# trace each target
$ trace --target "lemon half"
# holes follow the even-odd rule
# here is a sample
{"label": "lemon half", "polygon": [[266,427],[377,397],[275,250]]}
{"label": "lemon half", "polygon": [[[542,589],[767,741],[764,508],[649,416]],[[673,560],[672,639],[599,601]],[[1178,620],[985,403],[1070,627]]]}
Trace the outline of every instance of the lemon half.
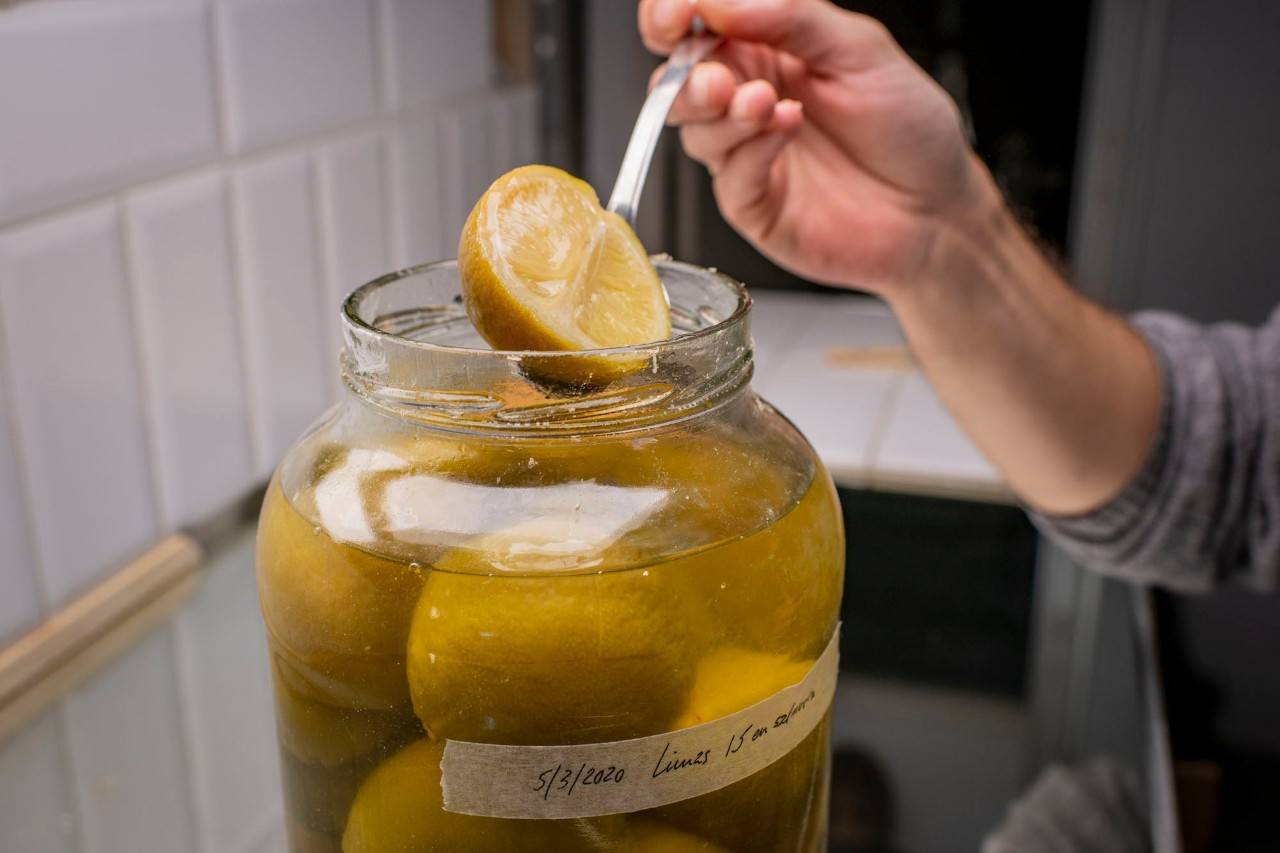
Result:
{"label": "lemon half", "polygon": [[602,208],[592,187],[558,168],[531,164],[514,170],[496,180],[473,208],[464,228],[459,245],[459,266],[468,314],[477,330],[494,348],[506,350],[573,351],[633,346],[668,339],[671,333],[668,303],[658,274],[633,230],[621,217]]}

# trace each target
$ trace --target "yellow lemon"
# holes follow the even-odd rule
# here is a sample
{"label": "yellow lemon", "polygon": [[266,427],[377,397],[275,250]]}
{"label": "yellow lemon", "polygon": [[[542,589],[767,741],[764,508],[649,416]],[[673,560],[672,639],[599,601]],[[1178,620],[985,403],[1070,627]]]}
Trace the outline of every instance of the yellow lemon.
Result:
{"label": "yellow lemon", "polygon": [[[681,829],[705,837],[732,850],[783,853],[809,849],[810,839],[824,836],[825,824],[815,827],[814,822],[825,818],[829,753],[829,717],[825,718],[792,752],[753,775],[705,795],[654,810],[652,815]],[[746,649],[722,648],[700,661],[689,704],[680,719],[682,725],[695,725],[742,710],[803,679],[813,663]]]}
{"label": "yellow lemon", "polygon": [[617,849],[616,839],[621,835],[626,821],[622,816],[584,819],[543,820],[511,820],[454,814],[443,810],[440,766],[444,745],[422,740],[411,744],[382,764],[363,783],[352,806],[343,836],[342,853],[530,853],[593,853]]}
{"label": "yellow lemon", "polygon": [[[494,348],[506,350],[575,351],[624,347],[669,339],[671,332],[669,309],[661,280],[634,232],[622,218],[603,209],[590,185],[558,169],[537,165],[518,168],[497,179],[472,209],[459,243],[459,268],[467,311],[476,329]],[[582,359],[544,359],[537,372],[565,381],[609,380],[640,365],[631,361],[590,356]]]}
{"label": "yellow lemon", "polygon": [[535,165],[518,168],[497,179],[476,204],[465,225],[459,247],[459,260],[467,310],[478,331],[497,349],[567,351],[616,347],[654,342],[671,337],[669,311],[658,275],[633,230],[617,215],[603,210],[592,188],[585,182],[553,167]]}
{"label": "yellow lemon", "polygon": [[815,839],[825,838],[829,766],[829,723],[825,717],[817,728],[790,753],[757,773],[724,788],[696,798],[654,810],[654,816],[686,831],[711,840],[730,850],[754,853],[792,853],[814,849]]}
{"label": "yellow lemon", "polygon": [[[497,475],[501,461],[482,443],[466,443],[424,429],[387,437],[376,446],[303,445],[295,455],[311,461],[303,472],[281,471],[267,491],[259,527],[258,570],[261,605],[276,657],[288,665],[294,692],[331,706],[346,709],[388,709],[409,704],[403,657],[410,619],[425,574],[422,568],[446,549],[448,545],[411,537],[401,540],[389,528],[386,489],[397,478],[426,474],[455,480],[465,473],[481,479]],[[283,482],[290,482],[290,495],[284,495]]]}
{"label": "yellow lemon", "polygon": [[707,617],[735,644],[781,653],[797,658],[815,658],[823,651],[838,618],[844,575],[844,544],[842,520],[835,491],[825,472],[819,469],[802,499],[778,518],[755,533],[694,555],[681,573],[692,595],[703,602]]}
{"label": "yellow lemon", "polygon": [[277,654],[272,654],[271,663],[278,731],[281,746],[300,761],[323,767],[334,767],[345,764],[370,753],[394,738],[399,733],[410,730],[413,722],[412,717],[404,712],[335,707],[309,698],[316,690],[286,659]]}
{"label": "yellow lemon", "polygon": [[723,646],[699,660],[688,704],[675,727],[682,729],[715,720],[745,709],[767,698],[782,689],[801,682],[814,664],[813,660],[795,660],[782,655]]}
{"label": "yellow lemon", "polygon": [[[603,516],[591,513],[584,534],[549,518],[554,535],[543,535],[537,522],[517,526],[451,552],[430,575],[414,617],[408,648],[410,690],[418,716],[432,737],[514,744],[560,744],[606,742],[668,731],[687,699],[698,649],[689,627],[691,618],[664,568],[612,570],[629,563],[634,555],[622,546],[592,551],[592,538],[601,530],[590,526]],[[599,571],[560,575],[564,566],[588,566]]]}
{"label": "yellow lemon", "polygon": [[[342,708],[390,709],[408,699],[404,672],[404,649],[413,608],[423,581],[422,572],[410,564],[382,558],[334,539],[336,533],[305,518],[272,482],[264,502],[257,546],[260,600],[273,649],[301,676],[294,687],[316,701]],[[335,496],[327,519],[342,535],[363,537],[369,529],[367,519],[360,513],[358,493]]]}

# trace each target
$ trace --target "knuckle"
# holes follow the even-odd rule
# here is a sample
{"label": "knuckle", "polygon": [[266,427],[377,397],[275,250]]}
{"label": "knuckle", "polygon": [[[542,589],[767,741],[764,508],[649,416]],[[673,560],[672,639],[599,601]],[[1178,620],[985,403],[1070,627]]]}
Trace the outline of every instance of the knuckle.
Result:
{"label": "knuckle", "polygon": [[720,158],[720,148],[713,135],[705,125],[686,125],[681,128],[681,143],[685,151],[692,159],[710,167],[714,166]]}
{"label": "knuckle", "polygon": [[881,46],[886,46],[894,43],[894,39],[889,29],[882,21],[875,17],[857,12],[841,12],[846,16],[852,29],[864,43]]}
{"label": "knuckle", "polygon": [[705,147],[704,142],[705,134],[701,133],[695,125],[685,124],[680,127],[679,133],[682,146],[688,155],[697,160],[702,160],[701,154],[705,153]]}

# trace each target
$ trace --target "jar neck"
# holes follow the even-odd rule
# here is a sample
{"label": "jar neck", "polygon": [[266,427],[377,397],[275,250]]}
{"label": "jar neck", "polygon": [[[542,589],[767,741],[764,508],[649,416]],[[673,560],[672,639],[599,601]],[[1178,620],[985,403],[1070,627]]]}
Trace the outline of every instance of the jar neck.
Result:
{"label": "jar neck", "polygon": [[747,388],[753,370],[749,326],[750,299],[741,285],[718,273],[666,260],[655,261],[669,295],[674,338],[641,346],[581,352],[506,352],[486,349],[469,322],[461,300],[456,264],[449,262],[414,268],[377,279],[354,292],[344,305],[342,375],[351,394],[389,416],[442,430],[510,436],[584,435],[648,429],[697,417],[728,402]]}

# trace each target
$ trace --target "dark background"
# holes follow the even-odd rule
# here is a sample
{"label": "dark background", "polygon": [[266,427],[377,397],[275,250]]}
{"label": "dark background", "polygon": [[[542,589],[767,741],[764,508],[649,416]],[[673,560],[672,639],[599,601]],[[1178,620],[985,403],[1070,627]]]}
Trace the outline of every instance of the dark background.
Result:
{"label": "dark background", "polygon": [[[1014,209],[1054,252],[1064,254],[1067,246],[1072,184],[1076,158],[1089,17],[1089,3],[1042,4],[984,0],[931,0],[846,2],[839,5],[875,16],[885,23],[911,56],[945,86],[969,117],[976,149],[993,172]],[[681,172],[681,181],[695,181],[698,239],[681,244],[677,234],[670,241],[686,259],[705,265],[718,265],[755,286],[812,289],[816,287],[774,266],[743,240],[718,216],[709,179],[701,169]]]}

